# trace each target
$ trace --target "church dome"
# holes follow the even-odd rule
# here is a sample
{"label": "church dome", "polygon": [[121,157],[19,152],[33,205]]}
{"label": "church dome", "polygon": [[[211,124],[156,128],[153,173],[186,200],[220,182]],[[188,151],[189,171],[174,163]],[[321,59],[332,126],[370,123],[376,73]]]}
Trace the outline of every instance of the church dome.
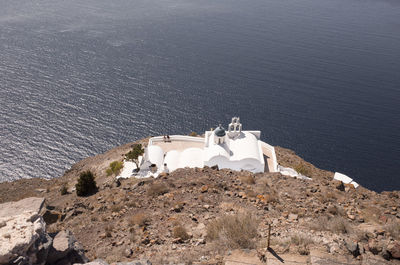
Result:
{"label": "church dome", "polygon": [[221,125],[214,130],[214,134],[219,137],[224,137],[226,134],[225,130]]}

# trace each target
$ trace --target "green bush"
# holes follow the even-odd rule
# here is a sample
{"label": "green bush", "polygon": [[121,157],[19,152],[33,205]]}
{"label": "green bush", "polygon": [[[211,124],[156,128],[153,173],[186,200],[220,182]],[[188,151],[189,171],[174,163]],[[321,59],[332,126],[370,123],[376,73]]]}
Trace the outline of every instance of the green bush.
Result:
{"label": "green bush", "polygon": [[82,172],[79,177],[78,182],[76,185],[76,192],[78,196],[85,196],[90,195],[97,192],[98,187],[97,189],[96,183],[94,179],[95,178],[93,174],[90,170],[83,172]]}
{"label": "green bush", "polygon": [[108,169],[106,170],[107,176],[109,176],[113,174],[116,176],[119,175],[120,172],[123,167],[123,162],[121,161],[113,161],[115,162],[111,162]]}
{"label": "green bush", "polygon": [[310,171],[309,167],[302,163],[299,163],[298,165],[293,168],[299,173],[305,176],[310,177],[311,177],[311,169]]}

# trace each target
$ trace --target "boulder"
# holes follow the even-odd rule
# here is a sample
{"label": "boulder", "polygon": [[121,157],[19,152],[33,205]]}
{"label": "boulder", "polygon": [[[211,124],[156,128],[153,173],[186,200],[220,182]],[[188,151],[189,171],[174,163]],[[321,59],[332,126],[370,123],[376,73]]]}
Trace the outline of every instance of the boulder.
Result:
{"label": "boulder", "polygon": [[391,254],[392,258],[399,259],[400,259],[400,244],[399,242],[396,242],[389,244],[387,248],[387,251]]}
{"label": "boulder", "polygon": [[61,213],[56,211],[53,211],[48,209],[44,212],[43,217],[43,218],[46,224],[49,225],[54,223],[58,221],[61,217]]}
{"label": "boulder", "polygon": [[44,198],[32,197],[15,202],[9,202],[1,204],[0,211],[0,218],[4,217],[8,217],[17,216],[21,214],[24,214],[28,212],[32,214],[32,216],[37,215],[39,214],[44,204],[45,200]]}
{"label": "boulder", "polygon": [[379,254],[382,250],[383,248],[379,242],[378,241],[374,239],[370,239],[368,243],[368,249],[375,255]]}
{"label": "boulder", "polygon": [[15,202],[4,203],[0,205],[0,264],[7,264],[11,263],[22,264],[45,264],[48,251],[52,241],[46,232],[46,225],[39,213],[42,209],[44,202],[44,198],[31,197]]}
{"label": "boulder", "polygon": [[83,263],[88,262],[88,260],[84,253],[84,251],[82,247],[77,241],[73,235],[69,230],[61,231],[56,234],[53,240],[53,244],[48,254],[47,263],[49,264],[62,263],[63,260],[67,260],[71,263]]}

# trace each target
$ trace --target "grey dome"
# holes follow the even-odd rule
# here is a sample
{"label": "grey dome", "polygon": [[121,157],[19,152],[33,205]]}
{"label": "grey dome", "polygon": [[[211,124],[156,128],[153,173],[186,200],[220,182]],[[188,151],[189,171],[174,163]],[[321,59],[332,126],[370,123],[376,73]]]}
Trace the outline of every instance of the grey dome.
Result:
{"label": "grey dome", "polygon": [[221,137],[225,136],[226,134],[225,130],[221,125],[215,129],[214,132],[216,136]]}

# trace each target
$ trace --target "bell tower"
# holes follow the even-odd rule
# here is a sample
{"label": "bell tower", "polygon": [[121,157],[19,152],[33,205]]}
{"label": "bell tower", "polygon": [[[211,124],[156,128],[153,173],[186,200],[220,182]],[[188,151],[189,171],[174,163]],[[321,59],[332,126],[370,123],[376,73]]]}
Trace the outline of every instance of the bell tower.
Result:
{"label": "bell tower", "polygon": [[231,123],[229,124],[228,131],[228,137],[231,138],[235,138],[239,136],[242,130],[242,124],[240,122],[240,118],[238,117],[233,117]]}

